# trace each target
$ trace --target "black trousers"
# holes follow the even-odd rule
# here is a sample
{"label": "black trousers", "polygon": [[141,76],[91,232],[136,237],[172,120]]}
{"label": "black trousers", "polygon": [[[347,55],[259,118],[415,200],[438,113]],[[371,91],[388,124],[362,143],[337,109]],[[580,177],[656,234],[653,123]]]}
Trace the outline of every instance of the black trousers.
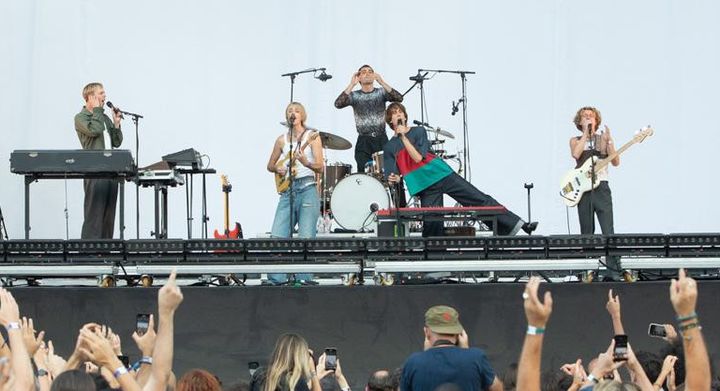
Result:
{"label": "black trousers", "polygon": [[[420,192],[421,205],[424,207],[443,206],[443,194],[448,195],[464,206],[501,206],[494,198],[482,192],[456,173],[453,173]],[[511,233],[521,220],[519,216],[508,210],[505,214],[498,216],[497,221],[498,226],[497,231],[499,235],[507,235]],[[423,237],[436,236],[442,236],[444,225],[442,221],[423,222]]]}
{"label": "black trousers", "polygon": [[[594,234],[594,220],[596,215],[599,223],[602,234],[607,235],[614,234],[612,194],[607,181],[601,181],[599,185],[592,193],[588,192],[583,195],[577,207],[580,226],[581,234]],[[609,256],[606,261],[608,270],[608,275],[616,279],[619,277],[622,270],[620,258],[616,256]]]}
{"label": "black trousers", "polygon": [[581,234],[594,234],[594,226],[593,221],[596,214],[602,233],[605,235],[614,234],[612,194],[607,181],[601,181],[598,187],[592,193],[588,192],[584,194],[579,203],[577,208],[580,225]]}
{"label": "black trousers", "polygon": [[82,239],[112,239],[113,237],[115,215],[118,192],[118,184],[117,180],[105,179],[84,179],[84,190],[85,194],[84,205],[84,222],[82,227],[81,236]]}
{"label": "black trousers", "polygon": [[377,136],[359,135],[356,142],[354,154],[357,166],[357,172],[361,173],[364,172],[365,164],[372,160],[372,154],[376,152],[382,151],[388,140],[386,133],[382,133]]}

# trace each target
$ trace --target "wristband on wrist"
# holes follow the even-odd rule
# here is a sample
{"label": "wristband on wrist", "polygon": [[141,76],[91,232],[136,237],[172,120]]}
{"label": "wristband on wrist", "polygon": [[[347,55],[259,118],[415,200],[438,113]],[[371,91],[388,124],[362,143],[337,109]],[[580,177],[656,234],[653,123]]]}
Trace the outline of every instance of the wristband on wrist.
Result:
{"label": "wristband on wrist", "polygon": [[21,327],[19,323],[20,322],[9,322],[7,326],[6,327],[7,330],[20,329]]}
{"label": "wristband on wrist", "polygon": [[588,381],[591,381],[596,384],[600,382],[599,381],[592,373],[588,375],[587,378]]}
{"label": "wristband on wrist", "polygon": [[128,373],[127,367],[126,369],[125,366],[122,365],[116,369],[113,373],[113,374],[116,379],[123,375]]}
{"label": "wristband on wrist", "polygon": [[143,356],[138,362],[141,364],[146,364],[151,365],[153,364],[153,360],[151,356]]}
{"label": "wristband on wrist", "polygon": [[529,325],[528,324],[527,333],[529,335],[543,335],[545,331],[545,328],[537,327]]}
{"label": "wristband on wrist", "polygon": [[696,319],[698,316],[696,312],[693,312],[685,316],[677,316],[677,320],[678,322],[682,322],[694,319]]}

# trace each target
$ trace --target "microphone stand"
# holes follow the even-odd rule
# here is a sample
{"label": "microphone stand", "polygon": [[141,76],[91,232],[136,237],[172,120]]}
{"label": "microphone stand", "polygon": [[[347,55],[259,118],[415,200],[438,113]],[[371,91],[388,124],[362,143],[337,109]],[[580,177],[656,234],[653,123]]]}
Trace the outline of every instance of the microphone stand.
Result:
{"label": "microphone stand", "polygon": [[[116,110],[122,114],[130,116],[135,126],[136,156],[136,167],[139,167],[139,119],[144,118],[142,115],[134,113],[121,110]],[[136,238],[139,239],[139,221],[140,217],[139,200],[139,194],[140,182],[136,180]],[[120,228],[120,235],[122,239],[124,237],[123,233],[125,228],[124,226]],[[124,185],[122,190],[124,193]]]}
{"label": "microphone stand", "polygon": [[[596,148],[596,137],[594,134],[590,140],[591,154],[591,178],[590,201],[590,209],[589,209],[591,221],[592,233],[595,234],[595,216],[593,198],[596,180],[595,163],[595,157],[598,152]],[[587,126],[592,126],[591,124]]]}
{"label": "microphone stand", "polygon": [[424,81],[430,79],[426,77],[429,73],[429,70],[423,74],[419,74],[424,70],[418,70],[418,75],[410,77],[410,80],[415,81],[415,82],[406,92],[402,94],[403,97],[409,93],[417,84],[420,88],[420,94],[421,116],[421,121],[425,123],[425,104]]}
{"label": "microphone stand", "polygon": [[455,71],[451,70],[430,70],[420,69],[419,72],[427,72],[446,73],[459,74],[461,78],[462,95],[461,100],[462,100],[463,122],[463,145],[464,151],[463,158],[465,169],[463,173],[464,179],[471,181],[470,153],[469,138],[467,122],[467,112],[466,75],[476,73],[473,71],[465,71],[459,70]]}
{"label": "microphone stand", "polygon": [[298,75],[306,73],[314,73],[318,71],[326,71],[326,68],[311,68],[304,70],[295,72],[291,72],[287,73],[281,75],[281,77],[290,77],[290,102],[294,102],[294,87],[295,79]]}
{"label": "microphone stand", "polygon": [[532,222],[531,215],[531,190],[534,186],[534,184],[532,183],[525,183],[524,186],[527,190],[527,194],[528,214],[528,221],[527,219],[528,224]]}
{"label": "microphone stand", "polygon": [[288,121],[289,149],[287,168],[289,177],[289,201],[290,205],[289,212],[289,238],[293,239],[294,223],[294,174],[292,168],[294,164],[293,157],[294,152],[293,149],[293,131],[294,121]]}

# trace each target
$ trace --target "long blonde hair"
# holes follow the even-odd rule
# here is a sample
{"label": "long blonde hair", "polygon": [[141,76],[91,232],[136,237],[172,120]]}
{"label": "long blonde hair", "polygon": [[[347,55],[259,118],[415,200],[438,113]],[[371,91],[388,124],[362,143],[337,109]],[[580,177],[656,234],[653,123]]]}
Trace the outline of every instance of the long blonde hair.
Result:
{"label": "long blonde hair", "polygon": [[308,345],[304,338],[296,334],[288,333],[280,336],[277,341],[272,356],[265,380],[264,391],[276,391],[280,385],[287,386],[287,389],[292,391],[301,379],[310,379],[310,375],[311,371],[308,367],[308,360],[309,350]]}

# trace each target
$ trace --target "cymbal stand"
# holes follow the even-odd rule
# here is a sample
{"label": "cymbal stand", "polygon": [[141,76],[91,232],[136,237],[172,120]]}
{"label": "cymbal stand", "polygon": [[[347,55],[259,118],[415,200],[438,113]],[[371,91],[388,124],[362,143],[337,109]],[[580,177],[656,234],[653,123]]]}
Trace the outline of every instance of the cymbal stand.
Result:
{"label": "cymbal stand", "polygon": [[327,183],[327,176],[326,169],[328,165],[327,151],[327,147],[323,143],[323,165],[321,193],[321,198],[323,229],[325,233],[330,233],[329,217],[327,207],[328,206],[326,201],[328,192]]}

